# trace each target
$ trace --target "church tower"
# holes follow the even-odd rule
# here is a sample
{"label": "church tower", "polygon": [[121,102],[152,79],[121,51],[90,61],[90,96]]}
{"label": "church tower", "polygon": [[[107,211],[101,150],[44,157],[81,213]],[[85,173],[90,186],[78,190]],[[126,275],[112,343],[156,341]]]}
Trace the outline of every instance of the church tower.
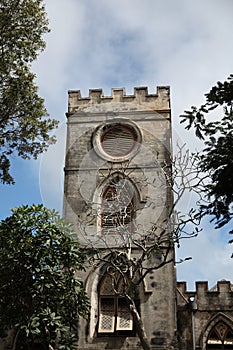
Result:
{"label": "church tower", "polygon": [[169,87],[157,87],[157,94],[149,94],[146,87],[134,88],[134,95],[126,95],[125,89],[112,89],[111,96],[104,96],[101,89],[89,90],[89,97],[82,97],[80,91],[69,91],[69,104],[67,116],[67,136],[63,217],[74,224],[78,240],[87,252],[86,271],[81,276],[90,299],[91,307],[89,319],[78,321],[79,349],[140,349],[149,345],[151,349],[177,349],[176,332],[176,282],[174,266],[174,249],[171,237],[172,225],[170,212],[173,200],[170,182],[171,176],[170,156],[171,152],[171,117]]}

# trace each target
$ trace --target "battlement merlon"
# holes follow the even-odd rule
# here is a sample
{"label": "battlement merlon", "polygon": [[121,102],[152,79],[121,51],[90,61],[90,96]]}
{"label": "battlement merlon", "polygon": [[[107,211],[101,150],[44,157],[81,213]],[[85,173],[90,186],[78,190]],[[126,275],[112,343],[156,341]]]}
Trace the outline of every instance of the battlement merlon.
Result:
{"label": "battlement merlon", "polygon": [[124,105],[126,109],[130,109],[132,110],[135,106],[135,110],[141,107],[143,109],[149,110],[170,111],[170,86],[157,86],[157,94],[148,94],[148,87],[134,87],[134,95],[126,95],[125,88],[113,88],[111,91],[111,96],[103,96],[103,89],[89,89],[89,97],[82,97],[80,90],[72,90],[68,91],[69,98],[68,99],[68,111],[67,116],[80,111],[85,111],[91,108],[95,105],[100,105],[104,107],[104,109],[108,109],[108,103],[109,105],[109,109],[112,110],[112,104]]}
{"label": "battlement merlon", "polygon": [[190,300],[191,296],[197,303],[200,308],[207,307],[211,307],[213,300],[215,305],[221,305],[225,307],[231,307],[233,300],[233,287],[230,281],[221,280],[217,282],[217,283],[213,288],[209,289],[207,281],[201,281],[196,282],[196,290],[192,291],[187,290],[186,282],[178,282],[177,285],[178,293],[181,297],[178,298],[178,305],[179,301],[183,304],[185,300]]}

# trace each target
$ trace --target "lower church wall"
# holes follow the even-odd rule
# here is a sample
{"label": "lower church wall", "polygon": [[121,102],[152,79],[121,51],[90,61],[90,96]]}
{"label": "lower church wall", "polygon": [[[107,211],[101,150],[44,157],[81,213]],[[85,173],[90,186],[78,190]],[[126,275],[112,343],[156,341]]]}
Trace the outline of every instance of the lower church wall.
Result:
{"label": "lower church wall", "polygon": [[[151,349],[166,350],[177,350],[176,331],[176,297],[174,268],[173,263],[169,263],[159,270],[151,272],[147,277],[145,283],[141,283],[137,293],[137,301],[138,311],[141,317]],[[133,332],[132,336],[111,335],[98,333],[98,282],[100,274],[98,270],[94,269],[93,271],[86,271],[87,276],[86,281],[86,289],[91,301],[90,319],[88,321],[80,320],[79,327],[79,349],[119,349],[123,350],[128,349],[142,349],[139,337],[137,336],[135,326]],[[164,276],[174,276],[174,280],[169,279],[165,279]]]}
{"label": "lower church wall", "polygon": [[[214,327],[219,325],[228,328],[232,333],[233,329],[233,312],[232,308],[233,302],[233,291],[231,283],[228,281],[223,280],[218,282],[216,286],[208,290],[208,282],[196,282],[196,291],[187,291],[185,282],[177,282],[177,289],[178,293],[177,298],[177,309],[178,331],[178,336],[179,350],[188,350],[193,349],[200,350],[204,350],[208,349],[208,339]],[[233,349],[233,338],[232,340],[231,348]],[[227,349],[231,349],[228,346]]]}
{"label": "lower church wall", "polygon": [[[229,281],[221,281],[213,288],[209,290],[207,282],[196,282],[196,291],[187,291],[186,282],[177,282],[177,298],[172,298],[172,282],[165,292],[163,281],[159,278],[154,279],[154,276],[149,276],[146,289],[147,293],[140,292],[141,303],[140,310],[150,344],[151,350],[208,350],[208,338],[214,328],[220,324],[228,328],[232,333],[232,344],[226,349],[233,349],[233,288]],[[97,300],[96,298],[91,314],[95,321],[79,319],[79,343],[78,349],[83,350],[101,350],[105,349],[120,350],[143,350],[140,341],[136,333],[132,336],[118,336],[98,335],[96,329],[98,313],[96,314]],[[13,331],[6,333],[1,330],[0,343],[0,350],[11,350],[13,345]],[[92,279],[88,287],[89,289],[97,287],[97,282]]]}

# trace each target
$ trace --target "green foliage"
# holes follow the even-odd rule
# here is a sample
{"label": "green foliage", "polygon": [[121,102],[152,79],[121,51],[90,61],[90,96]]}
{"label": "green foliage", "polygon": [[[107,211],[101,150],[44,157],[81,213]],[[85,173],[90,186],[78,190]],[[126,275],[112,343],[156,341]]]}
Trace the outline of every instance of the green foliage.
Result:
{"label": "green foliage", "polygon": [[[191,111],[185,111],[185,115],[181,115],[182,119],[181,123],[188,122],[186,129],[194,128],[197,137],[203,140],[205,146],[202,152],[199,156],[199,164],[202,171],[208,173],[210,178],[210,182],[206,187],[207,204],[201,204],[200,209],[200,215],[212,215],[217,228],[221,227],[229,222],[233,216],[233,75],[230,75],[228,79],[224,83],[218,82],[206,95],[206,103],[199,108],[193,106]],[[222,107],[220,110],[221,116],[215,121],[207,122],[207,115],[218,107]]]}
{"label": "green foliage", "polygon": [[31,157],[35,158],[55,140],[49,137],[49,132],[57,125],[57,121],[49,118],[44,105],[44,101],[38,94],[38,88],[34,82],[35,75],[30,71],[31,67],[31,63],[45,47],[45,43],[42,36],[49,31],[48,26],[45,9],[42,0],[0,0],[0,181],[3,183],[14,183],[14,180],[10,173],[10,155],[14,153],[25,159]]}
{"label": "green foliage", "polygon": [[49,343],[54,349],[72,349],[72,344],[77,335],[75,332],[78,316],[86,316],[88,311],[88,302],[85,290],[75,274],[77,270],[82,270],[85,257],[77,241],[73,239],[70,225],[64,222],[56,211],[47,209],[41,205],[34,205],[30,207],[24,206],[12,210],[12,215],[0,223],[0,329],[7,329],[14,328],[21,334],[23,341],[29,348],[38,341],[46,347]]}

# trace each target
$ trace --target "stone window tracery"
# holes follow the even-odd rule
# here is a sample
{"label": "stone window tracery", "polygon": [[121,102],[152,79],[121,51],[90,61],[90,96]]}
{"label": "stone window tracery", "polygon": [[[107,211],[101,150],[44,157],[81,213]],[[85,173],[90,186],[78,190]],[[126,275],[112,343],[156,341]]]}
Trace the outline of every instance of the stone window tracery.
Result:
{"label": "stone window tracery", "polygon": [[223,350],[228,349],[228,350],[233,349],[233,331],[223,322],[218,322],[212,329],[208,337],[207,342],[207,350],[212,350],[219,349]]}
{"label": "stone window tracery", "polygon": [[113,178],[105,189],[102,196],[101,211],[101,222],[102,234],[118,234],[116,233],[124,234],[133,233],[133,221],[135,209],[135,205],[134,192],[132,186],[127,178],[121,178],[117,176]]}

